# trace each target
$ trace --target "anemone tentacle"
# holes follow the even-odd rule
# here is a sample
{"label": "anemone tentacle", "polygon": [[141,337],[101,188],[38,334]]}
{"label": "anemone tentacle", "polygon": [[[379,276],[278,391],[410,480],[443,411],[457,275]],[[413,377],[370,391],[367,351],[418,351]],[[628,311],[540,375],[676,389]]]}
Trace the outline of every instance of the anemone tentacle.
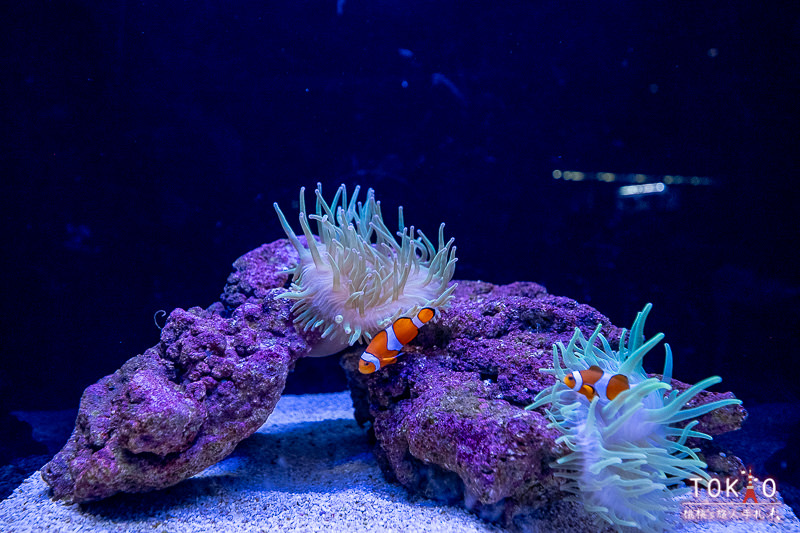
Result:
{"label": "anemone tentacle", "polygon": [[[444,222],[439,226],[438,248],[419,230],[405,227],[402,206],[398,210],[399,229],[395,237],[383,221],[380,202],[376,201],[373,189],[368,189],[365,202],[357,201],[360,187],[356,187],[349,199],[345,185],[340,185],[330,205],[324,200],[319,182],[315,191],[315,212],[309,213],[306,208],[305,188],[300,188],[299,223],[307,244],[302,244],[276,202],[274,206],[282,227],[299,256],[298,265],[291,270],[293,280],[290,291],[281,296],[297,300],[292,308],[295,323],[305,331],[319,329],[326,343],[310,355],[328,355],[355,343],[368,341],[388,323],[402,316],[413,316],[421,307],[445,308],[449,303],[456,285],[451,283],[456,263],[454,240],[444,241]],[[312,233],[312,220],[317,234]]]}
{"label": "anemone tentacle", "polygon": [[[623,330],[617,351],[613,351],[598,326],[587,340],[578,328],[567,346],[560,342],[553,346],[553,368],[539,371],[555,376],[556,382],[539,393],[527,410],[542,407],[552,426],[564,434],[556,440],[571,451],[552,464],[556,475],[565,479],[564,491],[576,495],[587,511],[594,513],[598,523],[609,523],[617,529],[632,527],[647,531],[662,531],[668,528],[668,511],[675,507],[673,497],[689,491],[683,482],[686,478],[697,477],[707,480],[706,465],[697,455],[698,449],[685,446],[688,438],[712,439],[709,435],[695,430],[696,420],[680,428],[676,424],[705,414],[718,408],[742,403],[737,399],[726,399],[691,408],[684,408],[699,392],[721,381],[717,376],[706,378],[679,394],[671,390],[672,354],[669,345],[665,344],[665,364],[661,379],[648,377],[642,366],[643,357],[664,338],[660,333],[645,342],[644,323],[652,306],[648,304],[637,316],[629,335]],[[563,381],[569,372],[587,369],[595,364],[607,372],[627,375],[631,387],[605,403],[597,396],[591,401],[566,386]]]}

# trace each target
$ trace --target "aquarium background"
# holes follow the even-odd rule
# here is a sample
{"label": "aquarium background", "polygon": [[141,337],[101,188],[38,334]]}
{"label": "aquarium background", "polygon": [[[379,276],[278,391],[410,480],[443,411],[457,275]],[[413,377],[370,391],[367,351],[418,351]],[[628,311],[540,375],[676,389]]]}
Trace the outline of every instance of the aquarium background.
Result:
{"label": "aquarium background", "polygon": [[[618,325],[628,325],[647,301],[654,304],[646,333],[664,332],[675,353],[675,377],[690,383],[716,373],[725,380],[716,390],[731,390],[746,402],[796,402],[800,289],[797,200],[800,8],[760,2],[532,2],[394,1],[90,2],[4,2],[0,74],[3,93],[2,200],[4,281],[0,381],[3,410],[75,408],[84,388],[159,341],[154,312],[214,303],[237,256],[283,235],[271,203],[278,202],[293,221],[299,188],[306,185],[308,202],[317,181],[330,196],[339,184],[374,188],[390,225],[400,204],[407,222],[433,236],[442,220],[458,247],[457,279],[479,279],[500,284],[526,279],[598,309]],[[293,394],[346,389],[335,358],[301,360],[286,389]]]}

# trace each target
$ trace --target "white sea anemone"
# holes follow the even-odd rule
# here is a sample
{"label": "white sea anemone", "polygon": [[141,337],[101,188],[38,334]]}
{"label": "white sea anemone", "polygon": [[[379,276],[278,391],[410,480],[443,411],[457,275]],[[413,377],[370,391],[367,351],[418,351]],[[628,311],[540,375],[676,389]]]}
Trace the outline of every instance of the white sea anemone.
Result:
{"label": "white sea anemone", "polygon": [[[369,189],[364,203],[357,201],[359,186],[348,201],[345,184],[339,187],[332,202],[328,204],[323,198],[319,183],[316,190],[316,208],[314,214],[307,214],[303,187],[300,191],[299,220],[307,245],[301,244],[276,202],[275,208],[287,236],[299,254],[298,265],[292,270],[293,278],[291,292],[281,295],[296,300],[292,310],[295,322],[305,330],[320,330],[321,338],[310,355],[315,356],[329,355],[359,341],[365,342],[400,316],[411,316],[423,307],[442,308],[449,303],[456,285],[448,286],[454,274],[456,249],[452,238],[445,243],[442,223],[439,229],[438,248],[419,230],[414,238],[414,227],[404,227],[402,207],[399,207],[399,228],[397,241],[383,221],[379,202],[375,201],[373,189]],[[316,235],[312,234],[310,223],[312,219],[316,224]]]}
{"label": "white sea anemone", "polygon": [[[572,451],[552,464],[556,475],[567,480],[563,488],[598,518],[598,523],[607,522],[616,528],[631,527],[647,531],[661,531],[669,527],[667,514],[674,506],[673,497],[689,491],[683,480],[693,477],[709,480],[705,464],[686,443],[689,437],[712,439],[709,435],[693,430],[696,420],[681,428],[677,423],[698,417],[720,407],[742,403],[736,399],[721,400],[685,410],[685,405],[702,390],[721,381],[717,376],[706,378],[680,394],[674,390],[665,395],[671,388],[672,357],[669,345],[665,345],[666,359],[662,378],[649,378],[642,368],[642,359],[664,336],[659,334],[643,343],[643,327],[652,305],[648,304],[635,320],[626,344],[624,329],[619,344],[619,351],[613,351],[598,327],[587,341],[577,328],[568,346],[559,343],[553,347],[553,368],[539,371],[556,376],[556,383],[538,394],[530,409],[550,404],[545,410],[552,426],[564,433],[556,442],[562,442]],[[564,377],[572,371],[588,369],[592,364],[611,374],[623,374],[629,378],[630,387],[611,401],[604,401],[597,396],[591,401],[563,384]],[[599,338],[602,349],[594,345]]]}

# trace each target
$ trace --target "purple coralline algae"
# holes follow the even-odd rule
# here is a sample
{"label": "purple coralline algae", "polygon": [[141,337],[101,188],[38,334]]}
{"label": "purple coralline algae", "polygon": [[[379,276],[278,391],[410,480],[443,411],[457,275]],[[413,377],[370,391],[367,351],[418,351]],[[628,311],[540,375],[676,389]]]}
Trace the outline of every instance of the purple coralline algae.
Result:
{"label": "purple coralline algae", "polygon": [[[553,365],[552,344],[569,341],[577,326],[588,336],[598,324],[613,346],[622,332],[595,309],[564,297],[550,296],[540,284],[521,282],[502,286],[476,281],[460,281],[451,305],[435,323],[430,323],[404,351],[397,363],[368,376],[356,370],[363,345],[346,349],[340,360],[347,374],[357,422],[369,425],[376,441],[374,452],[385,475],[413,492],[447,503],[462,503],[485,518],[516,529],[563,528],[591,530],[591,520],[578,518],[577,504],[566,501],[549,464],[566,453],[542,411],[525,411],[538,392],[551,385],[553,377],[538,371]],[[67,444],[42,471],[52,489],[54,498],[78,503],[105,498],[118,492],[140,492],[170,486],[223,459],[241,441],[261,426],[273,410],[295,361],[308,354],[319,339],[318,332],[299,333],[292,322],[289,300],[277,297],[288,290],[288,269],[296,264],[298,254],[287,240],[280,240],[251,251],[236,261],[220,301],[206,309],[173,310],[163,328],[160,342],[85,390],[74,432]],[[739,428],[746,414],[740,406],[730,406],[702,416],[696,430],[716,435]],[[721,455],[705,442],[699,442],[708,463],[722,476],[740,469],[741,461],[715,461]],[[731,393],[701,393],[692,401],[699,404],[732,397]],[[681,390],[687,386],[674,380],[673,385]]]}
{"label": "purple coralline algae", "polygon": [[[347,370],[358,422],[371,422],[376,441],[375,452],[384,474],[411,490],[448,503],[461,502],[480,515],[514,529],[545,530],[562,527],[559,517],[570,516],[576,521],[563,526],[572,531],[594,531],[597,527],[572,509],[560,489],[562,481],[553,475],[549,464],[568,451],[554,441],[562,434],[548,426],[548,419],[539,411],[524,411],[539,391],[553,384],[553,377],[537,371],[553,365],[552,347],[555,342],[568,342],[577,326],[588,336],[599,323],[612,345],[618,342],[621,331],[593,308],[562,297],[550,296],[540,284],[520,282],[502,286],[472,281],[459,281],[450,310],[443,313],[441,320],[423,330],[398,363],[367,377],[357,372],[358,351],[344,354],[341,365]],[[738,405],[716,410],[700,418],[696,430],[716,435],[739,428],[747,413]],[[709,461],[720,475],[737,474],[742,462]],[[693,401],[692,406],[734,396],[730,393],[700,393]],[[703,441],[691,443],[715,458],[720,454]],[[681,391],[688,386],[673,379],[673,385]]]}
{"label": "purple coralline algae", "polygon": [[85,502],[105,498],[119,492],[139,492],[168,487],[197,473],[226,457],[240,441],[252,434],[266,421],[284,389],[286,378],[295,361],[309,350],[307,342],[292,328],[289,300],[276,298],[289,276],[282,272],[297,256],[288,241],[277,241],[252,251],[236,261],[221,301],[204,310],[198,307],[171,311],[158,344],[126,362],[118,371],[88,387],[83,393],[74,431],[66,445],[43,469],[43,479],[51,486],[54,498],[72,502]]}

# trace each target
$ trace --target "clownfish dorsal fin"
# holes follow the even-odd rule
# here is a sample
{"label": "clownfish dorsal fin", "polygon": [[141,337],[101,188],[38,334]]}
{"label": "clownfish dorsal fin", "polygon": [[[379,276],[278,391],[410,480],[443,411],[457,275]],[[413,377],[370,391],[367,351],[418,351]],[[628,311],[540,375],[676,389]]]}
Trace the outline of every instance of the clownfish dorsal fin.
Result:
{"label": "clownfish dorsal fin", "polygon": [[597,365],[593,365],[589,367],[589,370],[591,370],[602,373],[604,371]]}
{"label": "clownfish dorsal fin", "polygon": [[616,377],[621,381],[628,387],[630,386],[627,376],[620,374],[618,374],[614,377]]}

